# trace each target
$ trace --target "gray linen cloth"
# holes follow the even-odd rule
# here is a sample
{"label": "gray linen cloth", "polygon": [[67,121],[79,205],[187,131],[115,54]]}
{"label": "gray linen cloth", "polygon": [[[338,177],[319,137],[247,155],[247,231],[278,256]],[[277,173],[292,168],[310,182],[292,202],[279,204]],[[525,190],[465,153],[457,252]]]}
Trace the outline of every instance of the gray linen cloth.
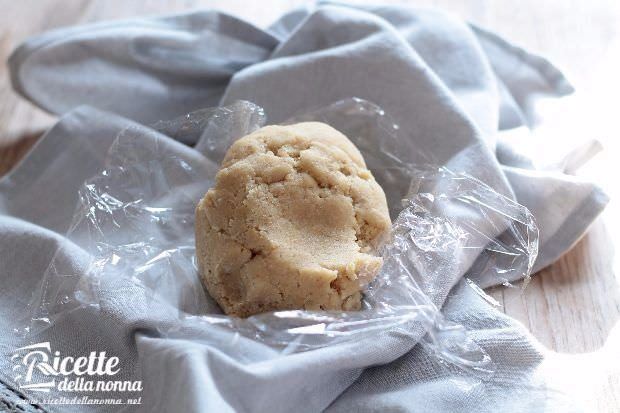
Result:
{"label": "gray linen cloth", "polygon": [[[470,174],[532,210],[540,229],[540,248],[535,270],[550,264],[575,243],[606,204],[607,198],[596,185],[558,171],[538,170],[518,152],[518,145],[506,133],[516,128],[536,125],[535,99],[561,96],[573,92],[569,83],[549,62],[510,44],[495,35],[441,12],[396,6],[351,6],[323,3],[315,7],[290,12],[265,31],[216,11],[201,11],[159,18],[144,18],[56,30],[28,40],[14,52],[9,62],[14,89],[37,105],[62,117],[19,166],[0,181],[0,315],[1,381],[6,388],[5,404],[17,401],[9,357],[25,340],[13,331],[22,329],[25,308],[55,252],[68,274],[83,271],[89,260],[87,251],[63,237],[70,224],[80,185],[103,168],[107,151],[121,129],[134,125],[145,144],[162,136],[144,126],[198,109],[245,99],[264,107],[271,124],[354,95],[380,105],[397,123],[410,144],[403,156],[413,163],[434,163]],[[154,312],[142,290],[131,286],[110,288],[98,308],[79,308],[30,341],[49,341],[66,354],[105,350],[123,360],[123,380],[144,380],[143,409],[150,411],[468,411],[574,411],[566,397],[548,388],[536,371],[544,352],[522,326],[490,305],[462,280],[463,272],[437,280],[435,301],[447,319],[463,324],[478,344],[493,358],[495,372],[489,376],[470,375],[443,363],[410,336],[387,332],[375,338],[282,357],[260,343],[242,340],[232,349],[222,345],[232,339],[215,328],[188,324],[174,338],[157,333],[177,320],[175,308],[163,305]],[[198,167],[204,158],[193,150],[166,138],[164,149]],[[43,407],[51,411],[115,410],[109,406]],[[484,288],[495,280],[477,279]]]}

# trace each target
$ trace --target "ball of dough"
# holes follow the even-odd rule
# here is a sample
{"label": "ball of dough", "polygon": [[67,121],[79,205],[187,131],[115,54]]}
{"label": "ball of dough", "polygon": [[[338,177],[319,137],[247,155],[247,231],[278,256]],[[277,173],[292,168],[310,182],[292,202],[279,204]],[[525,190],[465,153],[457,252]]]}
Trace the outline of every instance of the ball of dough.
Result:
{"label": "ball of dough", "polygon": [[198,204],[196,211],[196,242],[198,262],[202,280],[211,295],[227,314],[243,317],[267,311],[293,309],[320,310],[359,310],[361,303],[361,290],[379,271],[383,260],[373,254],[373,247],[380,237],[388,233],[391,225],[385,195],[366,166],[360,153],[347,137],[328,125],[316,122],[307,122],[288,126],[267,126],[238,140],[230,147],[216,177],[216,183]]}

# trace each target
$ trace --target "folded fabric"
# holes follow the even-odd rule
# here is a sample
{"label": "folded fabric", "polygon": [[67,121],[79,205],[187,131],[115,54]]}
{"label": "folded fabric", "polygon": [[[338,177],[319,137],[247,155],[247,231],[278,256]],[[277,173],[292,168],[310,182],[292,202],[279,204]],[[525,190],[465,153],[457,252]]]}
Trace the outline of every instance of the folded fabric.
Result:
{"label": "folded fabric", "polygon": [[[413,164],[441,164],[457,172],[466,172],[529,208],[538,222],[542,239],[535,269],[550,264],[575,243],[608,202],[596,185],[556,171],[536,170],[502,138],[509,129],[536,124],[535,99],[570,94],[571,86],[550,63],[511,45],[493,34],[440,12],[397,6],[352,6],[324,4],[291,12],[265,31],[219,12],[203,11],[160,18],[138,19],[56,30],[26,41],[9,60],[14,88],[38,106],[63,116],[16,169],[0,181],[0,320],[2,357],[0,380],[11,388],[10,355],[24,340],[12,332],[24,326],[19,318],[56,250],[72,273],[79,273],[88,262],[88,252],[63,237],[71,222],[79,186],[102,169],[108,149],[121,130],[134,126],[145,143],[160,138],[170,154],[192,162],[201,162],[199,153],[143,126],[162,119],[170,119],[197,109],[245,99],[264,107],[271,124],[354,95],[378,104],[394,119],[409,143],[403,157]],[[518,323],[494,309],[470,288],[458,272],[450,282],[443,281],[435,298],[447,318],[465,325],[494,361],[496,373],[489,377],[470,376],[441,363],[415,339],[387,333],[373,340],[276,358],[268,347],[246,340],[233,349],[221,349],[221,331],[190,324],[176,337],[158,337],[158,328],[174,322],[175,308],[164,305],[153,313],[141,291],[128,284],[120,296],[116,287],[102,301],[100,310],[79,309],[30,341],[50,341],[65,351],[105,350],[121,356],[126,380],[144,380],[143,407],[150,411],[317,411],[325,409],[336,411],[464,411],[570,411],[575,408],[561,395],[549,390],[536,372],[543,351]],[[242,352],[247,362],[239,363],[225,352]],[[484,288],[498,280],[477,279]],[[104,412],[107,406],[87,406]]]}

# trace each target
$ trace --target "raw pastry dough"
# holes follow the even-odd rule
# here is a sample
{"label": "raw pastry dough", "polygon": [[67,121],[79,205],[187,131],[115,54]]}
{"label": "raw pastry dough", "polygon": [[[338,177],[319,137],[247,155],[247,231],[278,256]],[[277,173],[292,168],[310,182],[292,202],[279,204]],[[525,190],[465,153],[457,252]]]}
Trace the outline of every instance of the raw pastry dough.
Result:
{"label": "raw pastry dough", "polygon": [[216,178],[216,183],[199,203],[196,210],[196,243],[199,268],[203,282],[211,295],[228,314],[243,317],[271,310],[297,309],[316,310],[352,310],[361,308],[361,290],[377,273],[382,263],[381,258],[372,254],[374,244],[390,230],[390,222],[385,195],[366,166],[360,153],[347,137],[328,125],[316,122],[307,122],[288,126],[267,126],[236,141],[229,149]]}

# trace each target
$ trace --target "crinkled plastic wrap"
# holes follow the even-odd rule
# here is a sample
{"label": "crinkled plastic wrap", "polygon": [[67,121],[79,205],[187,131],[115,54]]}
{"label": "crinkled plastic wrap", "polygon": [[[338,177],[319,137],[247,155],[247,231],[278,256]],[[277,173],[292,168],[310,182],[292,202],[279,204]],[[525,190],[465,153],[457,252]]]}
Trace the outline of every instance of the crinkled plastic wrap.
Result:
{"label": "crinkled plastic wrap", "polygon": [[[220,162],[232,141],[266,124],[266,117],[261,108],[248,102],[238,102],[229,107],[201,110],[171,121],[161,121],[149,128],[129,128],[120,133],[109,152],[105,169],[84,183],[79,192],[80,201],[67,237],[92,255],[88,268],[76,269],[75,274],[58,273],[56,262],[52,261],[31,304],[32,316],[29,332],[50,327],[67,313],[86,306],[98,307],[102,291],[123,293],[123,286],[129,283],[145,290],[152,306],[168,305],[178,312],[179,325],[188,320],[217,325],[280,350],[285,354],[336,344],[394,329],[422,340],[442,358],[458,366],[485,370],[491,367],[490,359],[468,336],[464,329],[445,320],[438,308],[454,284],[462,277],[494,279],[498,284],[529,275],[537,248],[537,229],[530,213],[523,207],[470,176],[443,167],[412,165],[405,160],[408,151],[415,150],[380,108],[361,99],[347,99],[316,111],[298,116],[290,121],[318,120],[331,124],[350,138],[362,152],[370,169],[386,192],[393,221],[392,235],[381,248],[384,264],[376,279],[364,289],[363,310],[354,312],[278,311],[242,319],[225,316],[201,285],[197,271],[194,240],[194,209],[199,200],[213,183]],[[181,143],[197,141],[193,150]],[[160,333],[174,335],[174,326]]]}

